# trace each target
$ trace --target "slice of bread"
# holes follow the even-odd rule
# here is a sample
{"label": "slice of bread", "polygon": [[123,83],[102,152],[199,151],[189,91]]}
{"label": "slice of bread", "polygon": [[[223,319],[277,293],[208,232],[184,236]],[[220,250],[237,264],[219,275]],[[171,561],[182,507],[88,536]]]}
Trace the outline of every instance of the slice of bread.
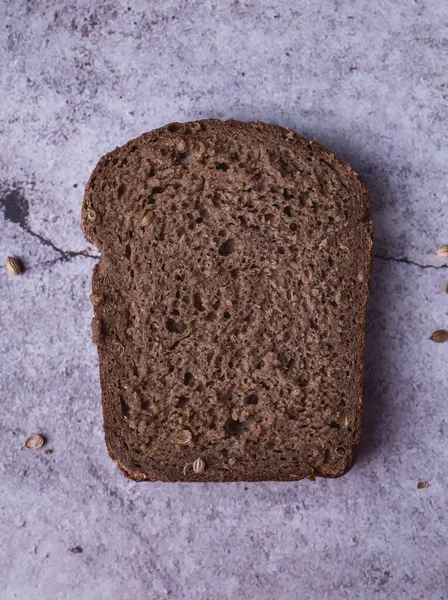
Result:
{"label": "slice of bread", "polygon": [[292,480],[312,476],[337,477],[349,470],[360,431],[366,310],[371,267],[373,230],[367,193],[351,168],[334,154],[287,129],[255,122],[209,120],[175,124],[144,134],[101,158],[87,185],[81,218],[86,236],[103,254],[94,271],[92,300],[95,316],[92,327],[99,353],[106,441],[111,456],[126,475],[136,480],[227,481]]}

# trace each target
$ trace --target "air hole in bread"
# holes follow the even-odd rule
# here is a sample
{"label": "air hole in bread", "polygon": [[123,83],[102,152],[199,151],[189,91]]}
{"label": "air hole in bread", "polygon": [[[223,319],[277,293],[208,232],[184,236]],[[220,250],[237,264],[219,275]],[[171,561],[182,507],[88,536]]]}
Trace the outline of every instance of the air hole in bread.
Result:
{"label": "air hole in bread", "polygon": [[218,170],[227,171],[229,169],[229,165],[226,163],[217,163],[216,165],[216,169]]}
{"label": "air hole in bread", "polygon": [[228,435],[234,436],[238,436],[246,432],[249,428],[249,421],[240,421],[229,418],[226,423],[225,429]]}
{"label": "air hole in bread", "polygon": [[[175,163],[184,165],[187,164],[187,154],[184,152],[176,152],[174,156],[174,161]],[[173,184],[174,189],[180,189],[181,188],[181,184]],[[176,188],[176,185],[179,186]]]}
{"label": "air hole in bread", "polygon": [[248,396],[247,396],[245,400],[245,404],[248,405],[257,405],[259,401],[259,399],[257,395],[256,394],[252,394]]}
{"label": "air hole in bread", "polygon": [[172,133],[174,133],[178,131],[182,128],[182,124],[175,122],[173,122],[167,126],[167,130]]}
{"label": "air hole in bread", "polygon": [[120,394],[120,405],[123,416],[127,416],[129,408],[123,397]]}
{"label": "air hole in bread", "polygon": [[222,244],[221,245],[218,250],[219,255],[222,256],[226,257],[233,253],[236,249],[236,244],[235,240],[231,238]]}
{"label": "air hole in bread", "polygon": [[295,367],[296,362],[293,358],[290,358],[287,362],[285,366],[285,370],[288,371]]}
{"label": "air hole in bread", "polygon": [[182,395],[178,398],[177,405],[180,408],[184,408],[188,401],[189,400],[187,396]]}
{"label": "air hole in bread", "polygon": [[293,199],[295,198],[294,194],[290,193],[288,189],[284,189],[283,194],[284,198],[287,199]]}
{"label": "air hole in bread", "polygon": [[174,333],[180,334],[184,332],[187,328],[187,325],[181,321],[178,322],[171,318],[166,319],[166,327],[169,332]]}
{"label": "air hole in bread", "polygon": [[202,302],[201,296],[197,291],[193,296],[193,305],[195,309],[201,312],[203,312],[205,309]]}
{"label": "air hole in bread", "polygon": [[193,382],[194,378],[193,374],[190,372],[186,372],[184,375],[184,384],[188,386]]}

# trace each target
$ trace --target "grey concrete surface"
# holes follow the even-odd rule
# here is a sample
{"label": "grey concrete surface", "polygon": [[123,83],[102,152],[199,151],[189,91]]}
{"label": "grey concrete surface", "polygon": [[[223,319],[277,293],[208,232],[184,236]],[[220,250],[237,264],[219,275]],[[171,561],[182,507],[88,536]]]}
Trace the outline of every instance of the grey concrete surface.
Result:
{"label": "grey concrete surface", "polygon": [[[156,2],[0,0],[0,258],[12,254],[23,259],[27,272],[15,279],[0,267],[0,599],[87,600],[141,599],[218,600],[448,599],[447,539],[448,385],[448,344],[437,345],[427,340],[434,330],[448,326],[447,265],[433,255],[438,246],[448,242],[447,183],[448,5],[445,0],[250,1],[170,0]],[[356,467],[342,480],[294,483],[226,484],[139,484],[126,480],[108,458],[103,438],[96,350],[90,341],[90,280],[96,249],[89,249],[80,230],[79,215],[84,185],[101,154],[163,123],[209,117],[263,120],[288,126],[332,148],[352,164],[370,189],[377,234],[368,328],[364,430]],[[53,455],[25,450],[23,442],[31,432],[42,432]],[[416,489],[420,480],[429,481],[428,489]]]}

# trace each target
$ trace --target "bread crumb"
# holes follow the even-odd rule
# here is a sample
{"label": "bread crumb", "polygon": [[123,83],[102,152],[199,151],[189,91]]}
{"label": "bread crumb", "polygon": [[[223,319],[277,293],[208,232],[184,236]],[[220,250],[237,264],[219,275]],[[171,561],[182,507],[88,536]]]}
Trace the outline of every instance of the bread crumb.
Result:
{"label": "bread crumb", "polygon": [[428,488],[429,487],[429,483],[425,481],[419,481],[417,484],[417,488],[420,489]]}

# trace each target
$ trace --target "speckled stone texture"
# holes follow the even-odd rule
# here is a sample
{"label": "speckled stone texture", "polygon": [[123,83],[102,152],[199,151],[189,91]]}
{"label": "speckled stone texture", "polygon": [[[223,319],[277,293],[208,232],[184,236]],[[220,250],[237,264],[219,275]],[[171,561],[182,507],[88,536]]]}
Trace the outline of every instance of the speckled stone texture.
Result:
{"label": "speckled stone texture", "polygon": [[[435,329],[448,328],[447,264],[433,256],[438,246],[447,243],[447,43],[448,5],[445,1],[393,0],[249,2],[170,1],[158,2],[26,2],[0,2],[0,256],[15,255],[23,260],[27,272],[17,278],[0,269],[0,424],[0,599],[38,597],[47,600],[94,600],[164,598],[204,600],[441,599],[448,597],[447,553],[448,345],[436,345],[427,339]],[[79,216],[84,186],[100,155],[142,132],[165,123],[210,117],[275,122],[317,139],[351,163],[370,190],[377,233],[368,329],[364,430],[356,466],[344,479],[297,483],[227,484],[140,484],[126,480],[108,458],[103,438],[96,349],[90,342],[90,280],[97,249],[89,249],[80,229]],[[34,431],[45,435],[52,454],[24,449],[24,440]],[[417,489],[418,481],[429,481],[430,487]]]}

